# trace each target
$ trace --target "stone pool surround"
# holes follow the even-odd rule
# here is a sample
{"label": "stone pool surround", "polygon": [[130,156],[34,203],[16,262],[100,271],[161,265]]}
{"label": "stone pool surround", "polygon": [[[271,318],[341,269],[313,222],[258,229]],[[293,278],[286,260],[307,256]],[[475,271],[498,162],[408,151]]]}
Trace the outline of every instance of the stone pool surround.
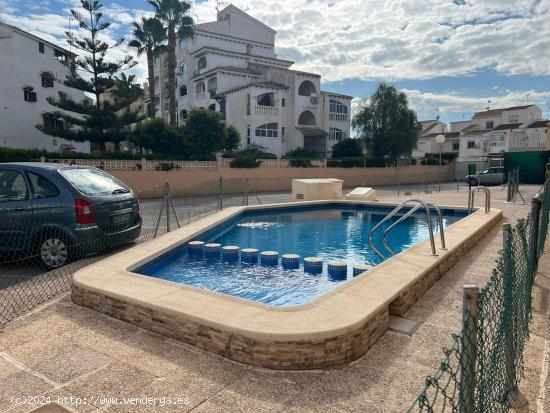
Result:
{"label": "stone pool surround", "polygon": [[[155,239],[107,258],[80,270],[73,275],[72,299],[75,303],[141,327],[249,365],[273,369],[297,370],[330,368],[348,363],[364,355],[388,328],[390,315],[402,315],[502,218],[502,211],[494,209],[487,215],[480,209],[445,230],[448,251],[441,251],[436,237],[439,257],[429,255],[429,240],[419,243],[326,293],[310,303],[293,307],[276,307],[198,288],[137,274],[132,271],[186,243],[246,210],[271,209],[330,203],[344,203],[391,207],[396,204],[336,200],[228,208]],[[460,207],[451,206],[445,208],[464,209]]]}

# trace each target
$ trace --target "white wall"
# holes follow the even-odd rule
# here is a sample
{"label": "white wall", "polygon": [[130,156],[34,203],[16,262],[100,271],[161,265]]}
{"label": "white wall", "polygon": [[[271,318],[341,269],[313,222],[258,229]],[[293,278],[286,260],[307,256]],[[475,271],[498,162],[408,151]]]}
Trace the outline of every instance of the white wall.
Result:
{"label": "white wall", "polygon": [[[54,88],[43,88],[41,81],[41,72],[46,71],[53,72],[60,81],[64,81],[69,69],[54,57],[54,49],[48,44],[44,42],[44,54],[39,53],[38,41],[14,31],[10,28],[0,24],[1,35],[0,44],[0,146],[19,148],[45,149],[49,151],[60,151],[62,143],[71,143],[78,152],[90,152],[89,142],[71,142],[49,136],[36,129],[35,125],[43,124],[42,113],[59,110],[47,103],[46,98],[52,96],[57,98],[59,90],[67,93],[75,100],[80,101],[84,99],[84,93],[67,87],[58,82],[54,82]],[[37,102],[25,102],[23,86],[32,86],[37,95]]]}

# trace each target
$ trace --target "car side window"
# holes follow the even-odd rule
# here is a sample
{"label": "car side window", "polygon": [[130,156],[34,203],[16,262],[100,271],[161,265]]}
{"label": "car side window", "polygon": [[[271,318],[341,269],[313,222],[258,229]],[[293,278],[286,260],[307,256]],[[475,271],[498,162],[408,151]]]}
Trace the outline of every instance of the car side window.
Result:
{"label": "car side window", "polygon": [[28,172],[28,176],[31,183],[34,198],[37,199],[51,198],[59,195],[59,189],[49,180],[40,175],[36,174],[32,172]]}
{"label": "car side window", "polygon": [[0,170],[0,202],[20,201],[28,199],[28,189],[23,174],[17,171],[11,170]]}

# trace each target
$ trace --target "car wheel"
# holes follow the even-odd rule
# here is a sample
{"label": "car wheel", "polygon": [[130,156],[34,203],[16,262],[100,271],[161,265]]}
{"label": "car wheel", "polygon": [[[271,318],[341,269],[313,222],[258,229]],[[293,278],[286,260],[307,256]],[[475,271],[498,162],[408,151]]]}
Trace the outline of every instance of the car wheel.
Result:
{"label": "car wheel", "polygon": [[468,185],[473,186],[477,186],[478,184],[478,180],[475,178],[469,178],[468,181]]}
{"label": "car wheel", "polygon": [[39,252],[42,263],[49,269],[53,269],[61,267],[67,263],[69,259],[69,249],[68,244],[65,238],[59,235],[49,235],[42,238],[39,245]]}

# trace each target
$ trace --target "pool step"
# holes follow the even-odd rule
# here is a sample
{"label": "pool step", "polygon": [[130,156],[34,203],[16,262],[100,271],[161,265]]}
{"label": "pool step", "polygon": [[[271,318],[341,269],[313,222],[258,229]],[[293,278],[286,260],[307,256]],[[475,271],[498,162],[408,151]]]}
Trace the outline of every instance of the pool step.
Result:
{"label": "pool step", "polygon": [[[279,253],[276,251],[264,251],[260,253],[258,249],[252,248],[242,248],[233,245],[223,246],[218,243],[206,243],[202,241],[192,241],[188,243],[189,249],[189,254],[196,257],[200,257],[204,256],[209,259],[220,259],[220,254],[223,261],[235,262],[240,260],[246,264],[257,265],[259,256],[261,266],[275,267],[279,265]],[[327,263],[328,275],[336,279],[347,279],[348,265],[345,261],[336,260],[332,260]],[[303,268],[305,272],[313,274],[319,274],[323,272],[323,259],[316,257],[306,257],[303,261]],[[284,269],[296,269],[300,268],[300,256],[296,254],[285,254],[281,256],[281,264]],[[354,277],[368,271],[372,266],[367,264],[357,263],[351,264],[352,270],[352,274]]]}

